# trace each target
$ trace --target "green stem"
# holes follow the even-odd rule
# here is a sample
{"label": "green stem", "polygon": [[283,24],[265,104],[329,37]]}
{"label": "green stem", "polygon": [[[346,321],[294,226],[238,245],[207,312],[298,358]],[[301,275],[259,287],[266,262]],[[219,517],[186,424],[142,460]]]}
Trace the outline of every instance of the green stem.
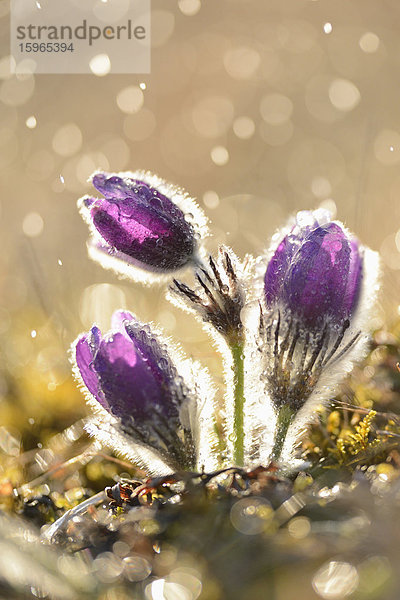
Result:
{"label": "green stem", "polygon": [[240,467],[244,465],[244,416],[243,412],[244,406],[244,367],[243,346],[243,342],[237,342],[230,345],[233,360],[234,396],[234,459],[235,465]]}
{"label": "green stem", "polygon": [[283,405],[279,410],[277,422],[277,426],[275,436],[274,444],[272,454],[272,460],[277,461],[280,457],[284,443],[286,438],[287,432],[295,416],[296,411],[291,408],[287,405]]}

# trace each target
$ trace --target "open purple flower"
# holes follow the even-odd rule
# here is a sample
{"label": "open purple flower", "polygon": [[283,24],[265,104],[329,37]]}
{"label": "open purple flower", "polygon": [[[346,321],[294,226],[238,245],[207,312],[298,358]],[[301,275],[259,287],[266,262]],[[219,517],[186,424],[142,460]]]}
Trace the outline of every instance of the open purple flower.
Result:
{"label": "open purple flower", "polygon": [[[119,445],[124,438],[128,437],[131,445],[154,450],[165,463],[175,469],[194,468],[195,462],[193,438],[188,415],[195,407],[196,402],[178,375],[165,348],[157,339],[147,326],[140,324],[130,313],[119,311],[113,315],[111,332],[103,335],[97,327],[93,327],[90,332],[82,335],[76,340],[74,347],[74,358],[76,365],[76,374],[89,392],[89,401],[98,411],[99,415],[103,414],[101,429],[110,431],[106,434],[106,442],[123,452]],[[101,407],[110,415],[109,420]]]}
{"label": "open purple flower", "polygon": [[[201,237],[205,218],[194,202],[186,194],[154,176],[144,172],[112,174],[98,172],[91,178],[95,188],[103,194],[104,198],[83,197],[80,201],[81,213],[90,226],[93,235],[90,247],[91,255],[105,266],[110,266],[121,273],[133,275],[130,267],[138,267],[148,272],[163,273],[175,272],[196,260],[198,252],[197,239]],[[112,264],[106,260],[112,258]]]}
{"label": "open purple flower", "polygon": [[313,213],[301,213],[296,224],[280,243],[269,263],[265,275],[264,282],[266,303],[268,307],[281,306],[303,322],[309,328],[321,327],[328,320],[332,326],[341,327],[346,320],[350,318],[357,307],[362,279],[362,251],[357,240],[349,235],[340,224],[330,221],[320,224]]}

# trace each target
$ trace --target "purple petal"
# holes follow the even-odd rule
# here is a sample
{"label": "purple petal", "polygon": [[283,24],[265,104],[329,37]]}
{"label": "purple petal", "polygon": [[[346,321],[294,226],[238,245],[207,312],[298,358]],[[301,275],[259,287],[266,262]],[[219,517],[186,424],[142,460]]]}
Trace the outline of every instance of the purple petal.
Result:
{"label": "purple petal", "polygon": [[349,252],[348,245],[340,229],[333,223],[330,227],[340,231],[328,231],[318,227],[304,242],[295,259],[289,268],[284,283],[284,294],[291,309],[296,311],[300,309],[303,317],[308,322],[318,321],[323,316],[332,313],[336,316],[338,321],[342,318],[341,304],[346,287],[347,276],[349,267]]}
{"label": "purple petal", "polygon": [[176,387],[176,373],[172,366],[167,353],[153,337],[149,331],[144,328],[135,327],[135,323],[125,323],[126,333],[132,341],[140,354],[144,359],[151,370],[154,378],[158,383],[160,387],[166,391],[171,397],[171,390]]}
{"label": "purple petal", "polygon": [[153,376],[152,371],[135,347],[131,340],[121,333],[116,333],[111,337],[103,339],[98,352],[94,361],[94,366],[99,378],[100,385],[110,407],[110,411],[116,416],[127,419],[132,417],[136,419],[143,419],[149,416],[155,407],[165,407],[163,393]]}
{"label": "purple petal", "polygon": [[180,220],[176,222],[166,218],[162,213],[158,212],[151,206],[147,206],[141,203],[134,203],[129,199],[124,199],[118,203],[105,200],[98,201],[92,209],[91,213],[94,225],[107,244],[142,264],[163,270],[175,270],[185,265],[191,258],[194,252],[194,238],[191,226],[185,221]]}
{"label": "purple petal", "polygon": [[188,223],[182,210],[169,198],[147,183],[136,179],[103,173],[97,173],[92,180],[94,186],[106,197],[90,204],[90,213],[94,226],[108,246],[108,251],[114,249],[133,260],[141,267],[165,271],[177,270],[187,264],[192,258],[196,248],[196,244],[193,226]]}
{"label": "purple petal", "polygon": [[89,391],[99,402],[104,408],[108,408],[107,403],[105,402],[99,386],[98,377],[93,365],[94,358],[93,347],[90,341],[90,334],[85,334],[76,342],[75,353],[76,363],[81,375],[82,379]]}
{"label": "purple petal", "polygon": [[331,223],[323,227],[296,227],[282,240],[268,266],[265,276],[265,295],[268,307],[281,302],[310,327],[319,326],[322,320],[329,318],[338,327],[345,319],[349,318],[357,303],[360,287],[362,271],[362,260],[357,242],[350,239],[340,226],[335,223]]}
{"label": "purple petal", "polygon": [[350,315],[353,313],[357,306],[360,294],[363,271],[363,256],[357,240],[354,239],[350,241],[350,262],[346,290],[343,300],[343,313]]}
{"label": "purple petal", "polygon": [[126,334],[124,323],[126,321],[136,321],[136,318],[128,311],[120,310],[116,310],[113,314],[111,318],[111,328],[124,334]]}
{"label": "purple petal", "polygon": [[273,303],[277,301],[287,274],[288,266],[291,261],[296,248],[294,244],[290,243],[288,236],[286,236],[279,245],[275,253],[271,259],[268,265],[264,280],[265,297],[268,306],[272,306]]}
{"label": "purple petal", "polygon": [[122,178],[117,176],[109,176],[105,173],[97,173],[92,177],[92,182],[95,188],[103,194],[106,198],[115,199],[121,198],[122,199],[127,197],[129,191]]}

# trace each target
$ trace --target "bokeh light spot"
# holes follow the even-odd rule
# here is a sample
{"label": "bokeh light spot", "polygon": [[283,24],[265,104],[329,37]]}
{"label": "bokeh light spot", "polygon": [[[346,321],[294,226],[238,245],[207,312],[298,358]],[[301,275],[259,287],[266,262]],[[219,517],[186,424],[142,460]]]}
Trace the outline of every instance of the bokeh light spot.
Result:
{"label": "bokeh light spot", "polygon": [[179,0],[178,3],[179,8],[182,13],[186,16],[192,16],[196,15],[199,11],[201,7],[201,1],[199,0]]}
{"label": "bokeh light spot", "polygon": [[111,62],[109,56],[106,54],[99,54],[90,59],[89,66],[93,74],[100,77],[107,75],[110,71],[111,67]]}
{"label": "bokeh light spot", "polygon": [[314,576],[312,583],[314,589],[319,596],[327,600],[340,600],[348,596],[354,592],[358,586],[359,578],[357,570],[354,566],[346,562],[335,561],[331,561],[321,567]]}
{"label": "bokeh light spot", "polygon": [[117,94],[116,101],[118,106],[121,111],[128,114],[132,114],[138,112],[142,108],[144,100],[144,96],[142,90],[137,86],[132,85],[124,88]]}
{"label": "bokeh light spot", "polygon": [[360,92],[353,82],[343,79],[335,79],[331,84],[329,88],[329,98],[334,107],[342,111],[349,111],[356,107],[360,101],[361,97]]}
{"label": "bokeh light spot", "polygon": [[39,236],[42,232],[44,227],[44,222],[40,214],[36,212],[29,212],[25,217],[23,221],[22,228],[25,235],[29,237],[35,237]]}
{"label": "bokeh light spot", "polygon": [[227,72],[233,79],[247,79],[253,76],[260,64],[261,60],[260,54],[252,48],[243,46],[231,49],[226,52],[224,56],[224,65]]}
{"label": "bokeh light spot", "polygon": [[206,191],[203,195],[203,201],[205,206],[210,209],[214,209],[217,208],[220,202],[218,194],[214,191],[212,190],[208,190],[210,191]]}
{"label": "bokeh light spot", "polygon": [[248,139],[252,137],[255,131],[255,123],[250,117],[244,116],[236,118],[233,124],[233,130],[236,136],[240,139]]}
{"label": "bokeh light spot", "polygon": [[26,126],[30,129],[34,129],[36,127],[37,123],[36,117],[33,115],[27,118],[25,122]]}
{"label": "bokeh light spot", "polygon": [[53,150],[58,154],[65,157],[71,156],[77,152],[78,152],[82,144],[82,134],[80,128],[74,123],[68,123],[58,129],[54,135],[52,142]]}
{"label": "bokeh light spot", "polygon": [[227,164],[229,160],[229,153],[226,147],[222,146],[215,146],[211,151],[211,158],[214,163],[218,166],[223,166]]}
{"label": "bokeh light spot", "polygon": [[293,111],[293,104],[287,96],[275,93],[273,94],[269,94],[263,97],[260,104],[260,112],[265,122],[266,122],[272,125],[279,125],[288,121]]}
{"label": "bokeh light spot", "polygon": [[362,35],[359,41],[359,45],[362,50],[366,53],[374,53],[378,50],[380,43],[379,37],[375,33],[371,32],[367,32]]}

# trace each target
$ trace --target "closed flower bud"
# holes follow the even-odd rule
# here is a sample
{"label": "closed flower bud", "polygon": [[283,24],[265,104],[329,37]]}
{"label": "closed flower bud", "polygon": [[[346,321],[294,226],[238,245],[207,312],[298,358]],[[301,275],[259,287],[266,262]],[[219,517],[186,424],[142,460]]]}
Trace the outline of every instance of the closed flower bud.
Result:
{"label": "closed flower bud", "polygon": [[261,407],[260,418],[272,408],[277,420],[272,454],[275,459],[283,453],[287,458],[297,437],[322,402],[334,396],[338,384],[356,361],[364,355],[367,348],[369,325],[378,287],[379,265],[378,255],[360,244],[339,222],[333,222],[325,210],[299,212],[294,225],[277,236],[277,243],[271,253],[264,277],[264,305],[261,310],[259,348],[262,359],[261,377],[265,386],[265,409]]}
{"label": "closed flower bud", "polygon": [[[196,463],[193,432],[197,401],[178,374],[165,347],[154,335],[147,326],[141,324],[129,313],[121,311],[114,314],[111,331],[103,336],[96,326],[88,333],[81,335],[75,343],[73,351],[76,375],[87,390],[89,403],[93,406],[98,417],[89,428],[90,432],[111,447],[136,459],[151,471],[163,471],[162,463],[173,469],[193,469]],[[149,450],[155,451],[160,465],[152,468],[147,456]],[[150,462],[156,464],[157,458],[152,458]]]}
{"label": "closed flower bud", "polygon": [[357,307],[362,279],[362,251],[357,240],[348,234],[339,223],[329,221],[321,225],[312,212],[299,213],[297,223],[287,235],[283,238],[270,261],[264,278],[266,303],[268,307],[280,306],[301,320],[303,324],[312,329],[320,327],[326,322],[336,327],[341,327],[345,321],[351,317]]}
{"label": "closed flower bud", "polygon": [[140,273],[139,268],[148,273],[167,274],[175,272],[196,261],[198,257],[198,240],[205,235],[205,217],[194,201],[181,190],[170,185],[157,177],[144,172],[112,174],[98,172],[91,178],[94,186],[105,198],[84,197],[79,202],[81,213],[91,228],[92,238],[89,247],[90,255],[104,266],[112,268],[121,274],[137,279],[148,280],[144,272]]}

